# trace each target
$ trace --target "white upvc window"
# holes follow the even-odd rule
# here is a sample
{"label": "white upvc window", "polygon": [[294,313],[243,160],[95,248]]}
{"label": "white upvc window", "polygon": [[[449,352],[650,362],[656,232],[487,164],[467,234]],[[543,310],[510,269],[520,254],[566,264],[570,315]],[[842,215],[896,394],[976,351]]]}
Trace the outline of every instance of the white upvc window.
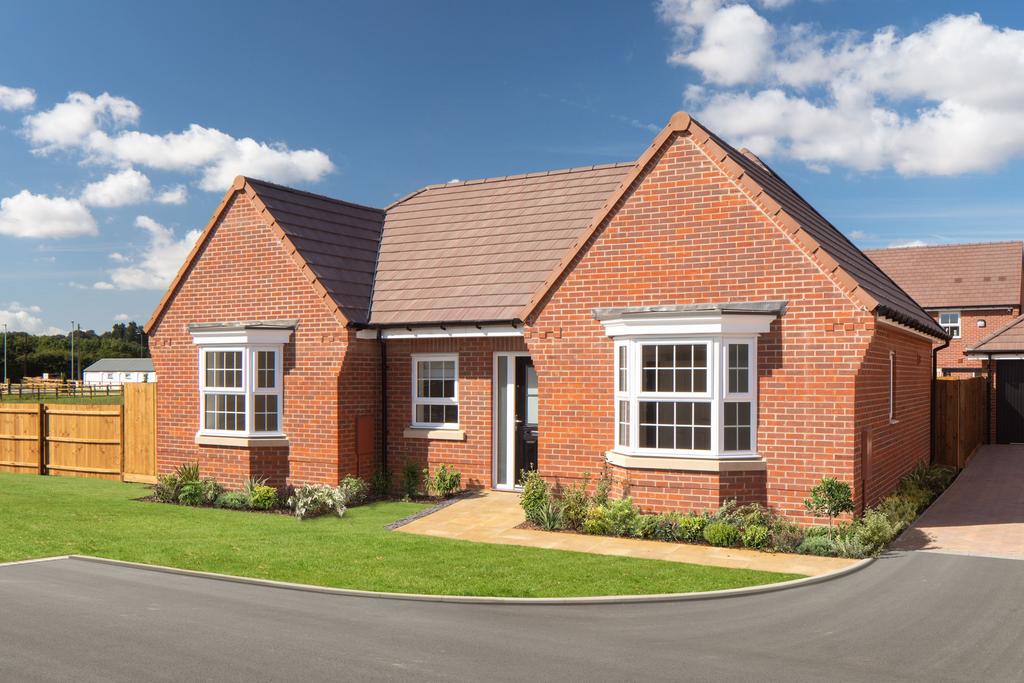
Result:
{"label": "white upvc window", "polygon": [[193,333],[194,343],[198,346],[199,364],[199,435],[211,436],[248,437],[284,437],[282,421],[283,411],[283,349],[287,331],[279,331],[275,334],[246,333],[246,331],[221,334],[209,333]]}
{"label": "white upvc window", "polygon": [[412,359],[412,427],[436,429],[459,429],[458,382],[458,354],[413,354]]}
{"label": "white upvc window", "polygon": [[961,315],[960,311],[945,311],[939,313],[939,325],[954,339],[959,339],[961,336]]}
{"label": "white upvc window", "polygon": [[697,457],[750,457],[756,453],[756,336],[715,336],[634,337],[617,339],[615,345],[615,442],[617,451],[638,455]]}

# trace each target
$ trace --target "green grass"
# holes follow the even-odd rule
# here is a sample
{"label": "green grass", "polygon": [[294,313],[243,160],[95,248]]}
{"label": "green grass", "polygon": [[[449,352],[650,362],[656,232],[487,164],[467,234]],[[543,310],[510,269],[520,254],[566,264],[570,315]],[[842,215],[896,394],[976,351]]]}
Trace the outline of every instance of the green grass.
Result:
{"label": "green grass", "polygon": [[37,397],[26,394],[21,396],[16,394],[8,395],[0,395],[0,402],[7,403],[37,403],[60,404],[99,405],[118,405],[123,404],[123,396],[120,394],[107,396],[99,395],[92,397],[84,396],[63,396],[57,397],[53,395]]}
{"label": "green grass", "polygon": [[82,554],[136,562],[317,585],[379,591],[467,595],[546,597],[703,591],[763,584],[798,578],[793,575],[521,547],[464,542],[388,531],[384,526],[425,507],[416,503],[383,502],[350,509],[343,518],[322,518],[301,522],[288,516],[175,506],[134,500],[148,494],[148,487],[109,481],[0,473],[0,562],[67,554]]}

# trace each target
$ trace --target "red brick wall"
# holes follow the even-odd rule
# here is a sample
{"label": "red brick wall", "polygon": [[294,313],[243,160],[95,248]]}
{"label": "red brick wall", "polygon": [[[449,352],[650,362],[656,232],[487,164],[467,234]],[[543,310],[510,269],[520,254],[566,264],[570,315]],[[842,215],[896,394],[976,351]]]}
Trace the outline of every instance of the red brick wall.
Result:
{"label": "red brick wall", "polygon": [[[463,488],[492,487],[492,405],[494,353],[500,351],[526,351],[522,338],[511,337],[479,338],[422,340],[387,340],[388,446],[388,466],[394,488],[400,486],[403,468],[407,460],[415,461],[420,468],[428,467],[432,473],[441,463],[453,466],[462,473]],[[412,423],[412,374],[411,355],[420,353],[459,353],[458,399],[460,429],[465,432],[465,441],[454,441],[404,437],[403,433]]]}
{"label": "red brick wall", "polygon": [[[678,137],[651,165],[542,306],[527,340],[540,381],[540,472],[552,481],[572,481],[584,471],[600,472],[604,454],[613,444],[613,344],[592,314],[593,308],[755,300],[788,300],[788,311],[759,341],[759,453],[768,461],[768,473],[718,474],[631,470],[627,487],[645,509],[702,509],[734,496],[765,502],[785,515],[807,519],[802,503],[821,476],[834,476],[855,484],[858,452],[858,386],[861,358],[874,338],[874,317],[854,306],[838,287],[685,137]],[[926,356],[931,345],[922,338],[918,344]],[[615,471],[621,489],[626,474]]]}
{"label": "red brick wall", "polygon": [[[961,339],[951,339],[949,346],[938,352],[937,361],[938,368],[959,369],[967,368],[980,369],[984,361],[979,357],[971,357],[964,355],[964,350],[975,345],[982,339],[1000,329],[1020,315],[1020,307],[1008,308],[979,311],[961,311]],[[979,320],[985,320],[986,324],[985,328],[979,328],[977,324]],[[932,316],[938,321],[938,313]]]}
{"label": "red brick wall", "polygon": [[[275,486],[309,482],[337,483],[339,474],[354,470],[354,412],[376,412],[376,341],[359,341],[329,311],[245,195],[236,195],[151,332],[150,346],[158,378],[157,460],[159,472],[165,473],[184,463],[199,462],[202,474],[212,476],[228,486],[237,487],[249,476],[267,476]],[[189,323],[298,318],[300,322],[285,350],[283,361],[283,429],[290,441],[288,448],[254,449],[199,446],[194,443],[199,421],[198,352],[187,329]]]}

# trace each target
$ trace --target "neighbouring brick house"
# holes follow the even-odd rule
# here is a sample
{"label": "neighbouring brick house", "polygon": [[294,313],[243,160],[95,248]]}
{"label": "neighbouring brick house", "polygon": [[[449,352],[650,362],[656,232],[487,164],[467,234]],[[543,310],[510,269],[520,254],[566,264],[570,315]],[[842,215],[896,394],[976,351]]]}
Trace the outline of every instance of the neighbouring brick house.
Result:
{"label": "neighbouring brick house", "polygon": [[564,485],[607,470],[618,495],[631,495],[644,510],[712,509],[728,498],[765,503],[787,515],[807,519],[801,502],[821,476],[835,476],[852,483],[859,505],[874,503],[916,464],[929,459],[931,347],[946,334],[928,314],[767,166],[749,152],[734,149],[680,112],[635,162],[429,186],[379,210],[239,177],[229,191],[146,327],[159,376],[158,465],[162,472],[190,460],[232,485],[251,475],[269,476],[276,485],[337,480],[349,472],[367,476],[381,466],[396,476],[407,461],[432,468],[446,462],[462,471],[465,485],[513,490],[523,469],[534,467],[548,480]]}
{"label": "neighbouring brick house", "polygon": [[966,355],[966,350],[1017,318],[1023,312],[1021,307],[1024,282],[1024,241],[1006,241],[1002,242],[959,244],[865,250],[866,254],[890,277],[919,303],[950,335],[949,345],[938,351],[936,362],[938,373],[947,375],[960,374],[980,374],[984,362],[981,357]]}

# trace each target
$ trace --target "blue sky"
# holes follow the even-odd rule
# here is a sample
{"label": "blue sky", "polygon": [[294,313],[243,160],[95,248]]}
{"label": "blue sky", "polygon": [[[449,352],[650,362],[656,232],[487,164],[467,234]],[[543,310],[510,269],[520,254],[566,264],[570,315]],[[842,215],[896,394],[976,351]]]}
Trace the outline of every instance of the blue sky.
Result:
{"label": "blue sky", "polygon": [[634,159],[675,110],[689,110],[732,142],[752,147],[863,248],[905,243],[1021,239],[1024,223],[1024,59],[1024,7],[1018,2],[754,0],[666,0],[659,2],[488,2],[262,3],[9,3],[0,30],[0,322],[31,331],[66,330],[72,319],[105,330],[117,319],[146,319],[233,175],[242,172],[378,207],[427,183]]}

